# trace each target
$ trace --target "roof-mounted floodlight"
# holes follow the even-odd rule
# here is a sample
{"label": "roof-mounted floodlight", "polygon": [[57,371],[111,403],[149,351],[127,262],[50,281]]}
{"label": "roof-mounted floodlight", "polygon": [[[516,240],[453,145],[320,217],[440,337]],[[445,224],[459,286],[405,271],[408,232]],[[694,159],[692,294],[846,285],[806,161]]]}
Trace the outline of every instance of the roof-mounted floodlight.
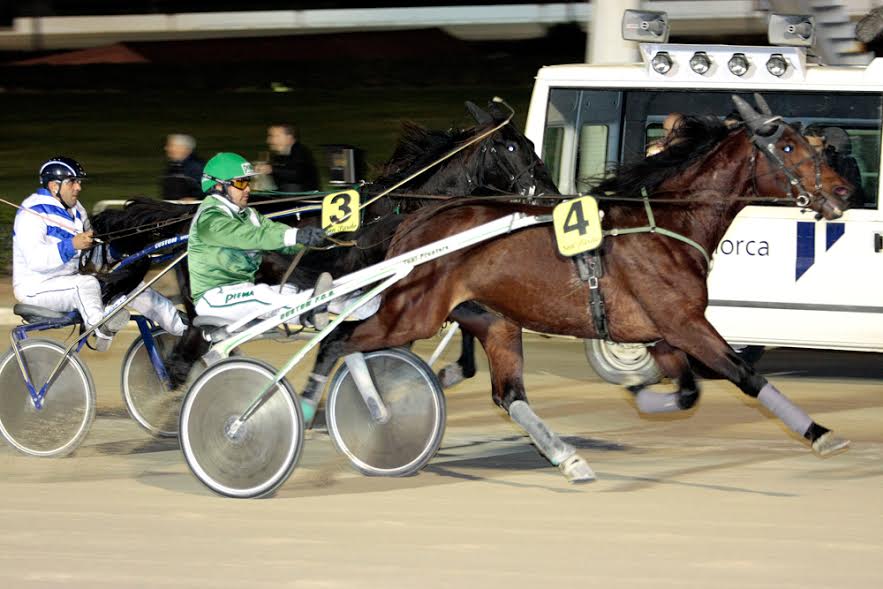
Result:
{"label": "roof-mounted floodlight", "polygon": [[811,47],[815,41],[815,21],[814,16],[786,14],[771,14],[768,27],[768,39],[770,44],[801,47]]}
{"label": "roof-mounted floodlight", "polygon": [[666,12],[625,10],[623,14],[621,32],[623,39],[630,41],[664,43],[668,41],[670,29]]}

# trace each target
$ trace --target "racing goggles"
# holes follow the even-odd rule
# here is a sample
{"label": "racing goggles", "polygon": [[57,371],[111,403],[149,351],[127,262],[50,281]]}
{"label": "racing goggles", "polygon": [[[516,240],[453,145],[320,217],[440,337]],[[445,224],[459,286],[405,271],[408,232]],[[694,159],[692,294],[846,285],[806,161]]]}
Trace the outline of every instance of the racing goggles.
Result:
{"label": "racing goggles", "polygon": [[240,178],[238,179],[234,179],[229,182],[231,186],[239,190],[245,190],[249,186],[250,182],[250,178]]}

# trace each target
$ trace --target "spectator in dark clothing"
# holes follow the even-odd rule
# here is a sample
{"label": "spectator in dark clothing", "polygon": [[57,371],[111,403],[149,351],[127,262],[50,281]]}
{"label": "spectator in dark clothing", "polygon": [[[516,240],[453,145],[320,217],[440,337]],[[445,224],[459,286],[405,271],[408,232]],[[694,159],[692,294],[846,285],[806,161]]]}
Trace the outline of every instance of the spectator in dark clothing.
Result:
{"label": "spectator in dark clothing", "polygon": [[269,163],[256,166],[256,171],[261,174],[267,174],[271,176],[278,190],[285,192],[302,192],[319,190],[318,171],[311,152],[298,140],[298,131],[294,126],[285,124],[274,124],[267,129],[267,143],[271,153]]}
{"label": "spectator in dark clothing", "polygon": [[165,146],[167,161],[165,172],[161,184],[161,192],[162,198],[167,200],[190,199],[201,199],[203,195],[201,188],[202,173],[204,162],[195,155],[194,151],[196,144],[192,136],[181,134],[169,134]]}

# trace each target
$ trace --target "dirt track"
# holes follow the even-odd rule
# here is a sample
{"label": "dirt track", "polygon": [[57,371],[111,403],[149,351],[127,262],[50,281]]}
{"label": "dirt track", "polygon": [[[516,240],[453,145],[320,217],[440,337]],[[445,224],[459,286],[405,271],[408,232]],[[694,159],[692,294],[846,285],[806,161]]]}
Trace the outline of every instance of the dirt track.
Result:
{"label": "dirt track", "polygon": [[[489,400],[487,371],[448,394],[448,427],[442,451],[421,475],[403,479],[377,479],[358,476],[335,453],[326,434],[314,433],[307,443],[300,467],[274,498],[253,502],[214,497],[189,473],[175,442],[153,440],[126,417],[118,393],[119,364],[127,345],[120,340],[111,355],[83,354],[96,380],[100,412],[89,438],[73,457],[55,460],[28,459],[0,445],[0,587],[461,587],[559,587],[874,588],[883,586],[883,372],[879,355],[770,352],[760,365],[773,381],[818,420],[854,441],[848,453],[822,461],[728,383],[706,382],[699,408],[677,417],[641,418],[620,388],[598,381],[585,362],[578,342],[527,337],[527,386],[536,411],[580,449],[600,478],[596,483],[573,487],[538,455],[521,432]],[[287,350],[282,345],[266,343],[252,347],[252,353],[279,366]],[[291,378],[298,387],[303,374]]]}

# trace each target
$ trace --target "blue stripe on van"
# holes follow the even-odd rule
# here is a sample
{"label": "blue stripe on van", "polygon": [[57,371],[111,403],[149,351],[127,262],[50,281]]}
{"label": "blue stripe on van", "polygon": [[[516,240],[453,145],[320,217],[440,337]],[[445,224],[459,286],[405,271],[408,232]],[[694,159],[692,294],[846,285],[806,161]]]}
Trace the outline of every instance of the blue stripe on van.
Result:
{"label": "blue stripe on van", "polygon": [[815,258],[815,222],[798,222],[796,236],[796,256],[795,281],[800,279],[803,274],[814,264]]}
{"label": "blue stripe on van", "polygon": [[829,223],[826,227],[826,252],[845,234],[845,223],[834,223],[836,224]]}

